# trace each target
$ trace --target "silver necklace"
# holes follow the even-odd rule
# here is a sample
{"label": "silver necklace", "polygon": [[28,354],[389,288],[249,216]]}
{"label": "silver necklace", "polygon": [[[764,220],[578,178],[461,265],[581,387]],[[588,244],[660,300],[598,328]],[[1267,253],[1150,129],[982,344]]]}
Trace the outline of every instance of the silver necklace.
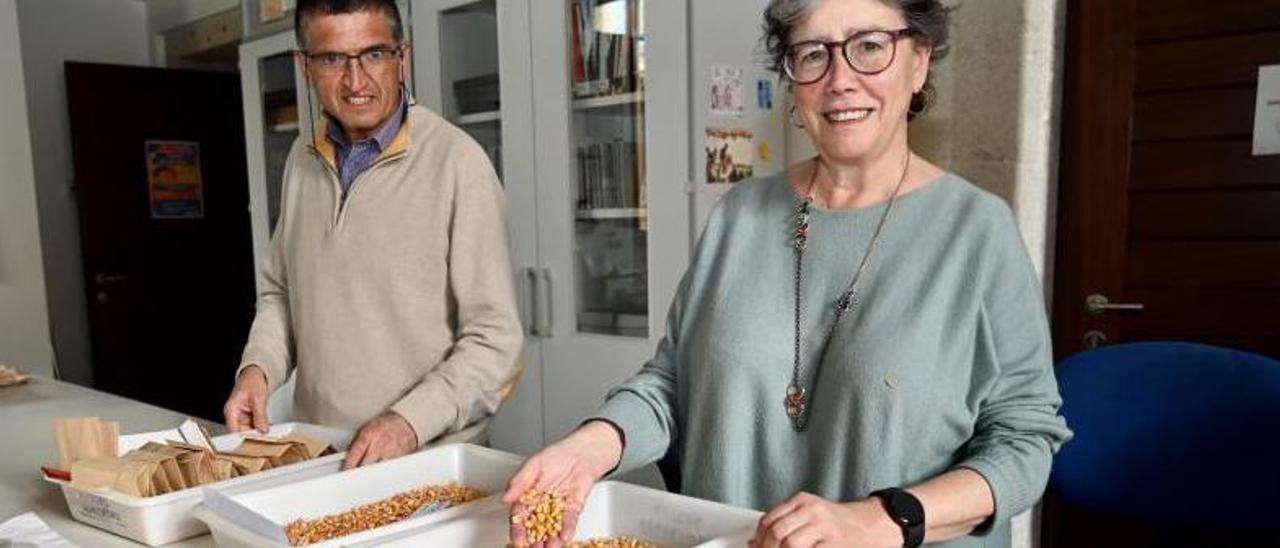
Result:
{"label": "silver necklace", "polygon": [[[786,389],[784,408],[796,432],[803,432],[807,427],[812,405],[812,391],[805,388],[801,381],[801,292],[803,277],[803,254],[809,238],[809,220],[815,183],[821,160],[815,158],[815,166],[808,183],[808,189],[797,209],[792,243],[795,258],[794,267],[794,354],[792,379]],[[833,318],[824,335],[810,384],[816,383],[831,339],[841,319],[858,304],[856,299],[858,285],[874,251],[882,231],[891,212],[907,175],[911,157],[908,153],[900,178],[877,225],[870,241],[850,282],[835,301]]]}

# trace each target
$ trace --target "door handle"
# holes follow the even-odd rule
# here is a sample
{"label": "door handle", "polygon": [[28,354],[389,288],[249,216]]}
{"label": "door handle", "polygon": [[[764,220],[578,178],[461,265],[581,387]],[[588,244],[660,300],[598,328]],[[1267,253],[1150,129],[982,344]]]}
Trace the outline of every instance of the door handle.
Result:
{"label": "door handle", "polygon": [[1085,308],[1087,313],[1092,316],[1098,315],[1108,311],[1143,311],[1146,307],[1141,303],[1111,303],[1107,297],[1101,294],[1095,294],[1088,295],[1085,301]]}
{"label": "door handle", "polygon": [[540,313],[540,303],[537,270],[533,267],[522,267],[520,272],[522,283],[526,290],[528,306],[526,308],[526,318],[522,318],[522,321],[526,327],[527,334],[531,336],[541,336],[538,327],[538,320]]}
{"label": "door handle", "polygon": [[110,283],[115,283],[126,282],[129,280],[129,276],[120,274],[115,275],[99,272],[95,275],[94,280],[97,285],[106,285]]}
{"label": "door handle", "polygon": [[[540,336],[551,338],[554,334],[554,297],[553,292],[554,286],[554,282],[551,270],[547,266],[540,269],[544,293],[541,294],[545,297],[545,306],[540,308],[545,308],[545,323],[539,325],[538,329]],[[538,315],[541,319],[542,314]]]}

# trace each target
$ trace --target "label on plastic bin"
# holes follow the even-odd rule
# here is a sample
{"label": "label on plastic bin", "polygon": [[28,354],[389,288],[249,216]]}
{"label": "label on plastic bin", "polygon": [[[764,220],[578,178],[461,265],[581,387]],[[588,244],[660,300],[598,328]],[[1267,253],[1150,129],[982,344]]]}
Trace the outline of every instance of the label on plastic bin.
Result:
{"label": "label on plastic bin", "polygon": [[123,518],[116,510],[108,499],[94,494],[84,492],[68,491],[68,503],[74,517],[79,520],[108,530],[120,534],[124,534],[128,531]]}

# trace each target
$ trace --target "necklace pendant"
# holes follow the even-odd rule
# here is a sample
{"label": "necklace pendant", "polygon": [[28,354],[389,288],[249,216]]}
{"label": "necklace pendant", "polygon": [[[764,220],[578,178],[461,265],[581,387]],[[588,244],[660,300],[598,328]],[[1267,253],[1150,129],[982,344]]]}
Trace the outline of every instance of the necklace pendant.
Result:
{"label": "necklace pendant", "polygon": [[806,392],[804,388],[794,384],[790,384],[787,388],[784,406],[788,417],[794,420],[803,415],[806,409]]}
{"label": "necklace pendant", "polygon": [[796,216],[795,227],[793,233],[793,245],[798,249],[803,249],[807,243],[809,227],[809,216],[806,203],[806,207],[802,207]]}

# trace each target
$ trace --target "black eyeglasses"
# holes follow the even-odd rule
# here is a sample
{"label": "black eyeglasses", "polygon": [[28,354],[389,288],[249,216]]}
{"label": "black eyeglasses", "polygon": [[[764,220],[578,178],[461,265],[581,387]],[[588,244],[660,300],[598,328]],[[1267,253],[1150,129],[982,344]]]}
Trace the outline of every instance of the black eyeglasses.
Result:
{"label": "black eyeglasses", "polygon": [[322,52],[312,53],[303,51],[304,55],[308,60],[319,72],[327,74],[341,74],[348,66],[350,60],[356,60],[362,69],[369,70],[383,69],[390,66],[403,54],[403,49],[385,46],[375,46],[356,53],[334,52]]}
{"label": "black eyeglasses", "polygon": [[899,38],[915,35],[912,29],[899,29],[897,30],[872,30],[857,32],[842,41],[830,42],[816,41],[804,41],[793,44],[788,47],[783,59],[783,67],[787,77],[797,84],[810,84],[824,78],[831,69],[831,61],[837,48],[841,50],[851,69],[864,75],[873,75],[884,71],[892,64],[896,55],[896,45]]}

